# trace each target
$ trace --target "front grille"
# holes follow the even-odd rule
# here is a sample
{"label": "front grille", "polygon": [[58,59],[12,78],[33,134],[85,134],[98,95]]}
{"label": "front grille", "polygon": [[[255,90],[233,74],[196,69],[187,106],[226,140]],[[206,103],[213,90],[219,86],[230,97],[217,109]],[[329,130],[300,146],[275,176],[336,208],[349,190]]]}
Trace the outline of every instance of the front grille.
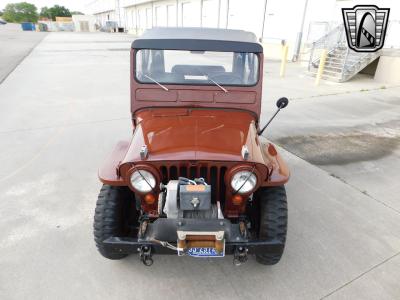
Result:
{"label": "front grille", "polygon": [[216,203],[217,200],[221,201],[221,204],[224,203],[225,193],[226,188],[225,181],[225,175],[227,170],[227,166],[204,164],[200,163],[195,165],[174,165],[166,166],[168,165],[163,165],[159,167],[161,175],[161,180],[163,184],[167,184],[171,180],[176,180],[180,177],[185,177],[191,179],[202,177],[207,184],[211,185],[211,190],[212,202]]}

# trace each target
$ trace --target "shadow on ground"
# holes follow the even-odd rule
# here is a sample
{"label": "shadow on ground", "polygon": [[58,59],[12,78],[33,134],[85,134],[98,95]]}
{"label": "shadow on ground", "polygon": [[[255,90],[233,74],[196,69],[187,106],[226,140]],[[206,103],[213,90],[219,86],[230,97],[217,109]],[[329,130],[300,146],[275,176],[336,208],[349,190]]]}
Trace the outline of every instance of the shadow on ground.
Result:
{"label": "shadow on ground", "polygon": [[320,165],[342,165],[356,162],[365,161],[376,160],[389,155],[400,145],[400,141],[398,137],[388,137],[378,136],[367,133],[352,133],[348,134],[336,134],[301,136],[294,136],[281,138],[275,141],[289,151],[313,164]]}

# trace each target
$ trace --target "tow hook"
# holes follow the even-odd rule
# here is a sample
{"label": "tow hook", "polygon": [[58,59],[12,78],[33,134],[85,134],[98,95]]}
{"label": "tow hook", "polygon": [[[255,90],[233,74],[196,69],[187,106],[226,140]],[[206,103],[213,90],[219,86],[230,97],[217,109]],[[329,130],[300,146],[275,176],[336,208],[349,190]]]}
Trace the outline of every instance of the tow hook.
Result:
{"label": "tow hook", "polygon": [[248,250],[248,248],[240,246],[235,248],[234,255],[233,263],[235,266],[239,266],[244,263],[248,260],[248,254],[247,256]]}
{"label": "tow hook", "polygon": [[239,224],[239,228],[241,236],[245,239],[249,238],[248,237],[248,234],[246,222],[244,221],[240,221]]}
{"label": "tow hook", "polygon": [[149,221],[146,219],[144,220],[140,223],[139,230],[138,234],[139,238],[144,238],[147,228]]}
{"label": "tow hook", "polygon": [[152,257],[151,248],[150,246],[142,246],[140,249],[140,258],[143,264],[148,267],[152,265],[154,261],[153,261]]}

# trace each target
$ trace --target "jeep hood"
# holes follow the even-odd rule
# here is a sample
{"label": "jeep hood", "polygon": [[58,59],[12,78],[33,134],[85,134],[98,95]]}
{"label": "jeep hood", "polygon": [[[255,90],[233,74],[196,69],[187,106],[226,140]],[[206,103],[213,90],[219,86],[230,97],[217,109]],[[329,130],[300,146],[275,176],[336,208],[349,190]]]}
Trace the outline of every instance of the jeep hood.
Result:
{"label": "jeep hood", "polygon": [[[176,160],[198,160],[243,161],[242,149],[245,144],[249,152],[248,161],[263,162],[256,132],[254,117],[251,113],[244,111],[221,110],[191,109],[173,108],[175,109],[147,109],[136,114],[136,128],[129,148],[122,163],[133,162]],[[148,154],[144,161],[140,156],[140,151],[143,146],[147,146]]]}

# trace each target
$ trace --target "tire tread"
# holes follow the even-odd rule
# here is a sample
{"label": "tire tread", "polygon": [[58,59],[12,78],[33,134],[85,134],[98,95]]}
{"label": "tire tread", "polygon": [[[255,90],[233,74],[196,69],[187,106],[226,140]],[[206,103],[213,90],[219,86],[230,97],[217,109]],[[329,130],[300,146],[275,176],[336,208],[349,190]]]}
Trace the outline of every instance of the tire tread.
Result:
{"label": "tire tread", "polygon": [[122,222],[121,217],[122,217],[121,213],[123,208],[123,201],[127,194],[126,187],[118,187],[107,185],[103,185],[100,191],[96,205],[93,225],[94,239],[98,250],[102,256],[112,260],[121,259],[127,256],[127,254],[109,252],[104,246],[103,241],[108,238],[113,236],[117,236],[121,231]]}
{"label": "tire tread", "polygon": [[[258,198],[260,202],[260,215],[259,238],[262,239],[275,239],[285,244],[286,240],[287,226],[287,219],[288,215],[286,191],[284,186],[273,187],[263,188],[259,191]],[[275,252],[260,254],[256,255],[256,259],[260,264],[271,265],[278,263],[282,256],[284,250],[283,246],[279,251]]]}

